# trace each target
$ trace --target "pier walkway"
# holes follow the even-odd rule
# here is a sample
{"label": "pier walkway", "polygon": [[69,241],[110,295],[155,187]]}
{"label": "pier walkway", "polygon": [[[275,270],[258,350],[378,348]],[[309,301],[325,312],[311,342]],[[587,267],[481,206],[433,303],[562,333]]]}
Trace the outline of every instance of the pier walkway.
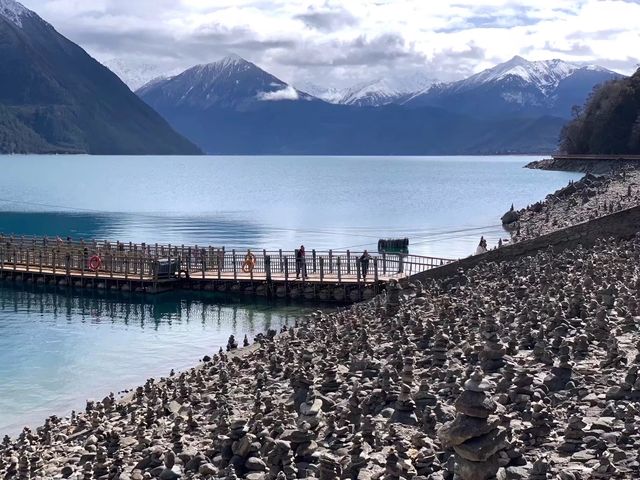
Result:
{"label": "pier walkway", "polygon": [[[183,289],[246,293],[260,296],[335,301],[357,301],[371,297],[386,287],[391,279],[407,279],[433,268],[452,263],[451,259],[399,254],[372,254],[365,273],[360,257],[361,252],[341,251],[308,251],[303,265],[296,265],[295,252],[282,250],[252,250],[255,260],[251,267],[245,264],[245,251],[227,250],[221,247],[186,245],[142,244],[102,241],[66,240],[48,238],[0,235],[0,279],[26,283],[54,285],[63,287],[155,293]],[[306,275],[296,275],[298,267],[306,271]]]}

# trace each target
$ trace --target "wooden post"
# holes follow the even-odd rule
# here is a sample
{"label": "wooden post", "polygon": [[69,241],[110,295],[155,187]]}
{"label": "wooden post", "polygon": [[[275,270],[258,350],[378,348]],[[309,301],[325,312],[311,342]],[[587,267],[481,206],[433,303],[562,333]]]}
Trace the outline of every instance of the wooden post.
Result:
{"label": "wooden post", "polygon": [[341,270],[341,258],[339,255],[337,258],[337,267],[338,283],[342,283]]}
{"label": "wooden post", "polygon": [[360,287],[361,277],[361,267],[360,262],[357,262],[357,279],[358,287]]}
{"label": "wooden post", "polygon": [[171,275],[172,267],[172,252],[170,246],[168,249],[168,259],[169,269],[168,273],[169,277]]}
{"label": "wooden post", "polygon": [[202,255],[201,258],[202,276],[203,281],[205,279],[206,263],[206,255]]}
{"label": "wooden post", "polygon": [[27,250],[26,253],[26,272],[29,272],[30,269],[29,264],[29,250]]}
{"label": "wooden post", "polygon": [[146,256],[146,255],[147,254],[143,253],[140,258],[140,263],[139,261],[140,266],[139,268],[140,272],[139,273],[140,281],[142,281],[144,276],[144,264]]}
{"label": "wooden post", "polygon": [[279,259],[280,271],[281,273],[284,271],[283,264],[283,260],[282,249],[279,249]]}
{"label": "wooden post", "polygon": [[387,273],[387,267],[386,256],[386,252],[383,251],[382,253],[383,267],[383,275],[386,275]]}
{"label": "wooden post", "polygon": [[319,260],[320,276],[320,282],[323,283],[324,281],[324,258],[322,257],[321,256]]}
{"label": "wooden post", "polygon": [[317,270],[317,256],[316,251],[314,248],[312,251],[313,273],[315,274]]}
{"label": "wooden post", "polygon": [[114,258],[117,254],[117,249],[116,251],[112,252],[109,257],[110,261],[110,272],[109,274],[110,278],[113,278],[114,272]]}
{"label": "wooden post", "polygon": [[129,258],[128,254],[125,254],[125,276],[124,274],[125,279],[128,279],[129,273]]}
{"label": "wooden post", "polygon": [[[218,273],[218,278],[220,281],[221,277],[224,260],[224,252],[222,252],[218,251],[217,255],[218,255],[217,267]],[[219,254],[222,253],[222,255]]]}
{"label": "wooden post", "polygon": [[329,250],[329,273],[333,273],[333,254],[332,250]]}
{"label": "wooden post", "polygon": [[351,274],[351,254],[349,250],[347,250],[347,273],[348,275]]}
{"label": "wooden post", "polygon": [[378,258],[376,257],[373,258],[374,274],[374,278],[376,286],[376,289],[379,280],[378,265]]}
{"label": "wooden post", "polygon": [[187,273],[187,276],[190,277],[191,269],[192,254],[192,250],[191,247],[188,247],[187,252],[187,265],[186,269]]}
{"label": "wooden post", "polygon": [[285,287],[288,292],[289,271],[288,258],[288,257],[289,256],[284,256],[284,265],[285,283]]}
{"label": "wooden post", "polygon": [[153,268],[153,275],[154,283],[157,283],[158,279],[159,271],[159,258],[157,252],[154,257]]}
{"label": "wooden post", "polygon": [[233,275],[234,280],[237,280],[237,273],[236,256],[236,252],[234,248],[232,251]]}
{"label": "wooden post", "polygon": [[267,256],[266,258],[265,256],[265,265],[266,279],[269,284],[271,283],[272,276],[271,269],[271,256]]}

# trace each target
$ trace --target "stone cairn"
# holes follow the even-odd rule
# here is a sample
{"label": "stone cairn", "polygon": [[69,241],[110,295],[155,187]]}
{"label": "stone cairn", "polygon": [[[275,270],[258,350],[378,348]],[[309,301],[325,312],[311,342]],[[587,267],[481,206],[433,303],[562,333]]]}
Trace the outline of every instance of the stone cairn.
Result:
{"label": "stone cairn", "polygon": [[499,426],[498,417],[494,415],[497,405],[488,393],[496,385],[485,379],[480,369],[476,369],[464,384],[464,390],[455,403],[457,414],[455,419],[444,426],[438,433],[440,439],[445,446],[452,447],[455,452],[455,468],[456,474],[460,480],[488,480],[495,477],[504,459],[504,450],[506,446],[506,430]]}

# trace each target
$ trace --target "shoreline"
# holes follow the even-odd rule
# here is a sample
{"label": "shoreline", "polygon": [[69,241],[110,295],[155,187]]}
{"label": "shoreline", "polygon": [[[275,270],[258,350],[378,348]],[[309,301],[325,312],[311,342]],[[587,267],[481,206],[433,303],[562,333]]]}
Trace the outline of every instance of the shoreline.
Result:
{"label": "shoreline", "polygon": [[[596,325],[584,326],[585,319],[572,316],[570,303],[565,317],[548,316],[544,333],[536,333],[537,317],[521,317],[544,288],[567,288],[563,274],[529,279],[528,288],[505,303],[500,280],[516,281],[520,271],[553,264],[570,273],[572,268],[589,269],[588,262],[576,268],[575,257],[607,262],[600,265],[613,272],[640,259],[640,242],[600,243],[591,251],[540,252],[535,256],[504,263],[512,267],[507,279],[498,264],[480,264],[456,278],[393,290],[387,295],[340,312],[313,315],[309,322],[265,338],[247,348],[214,355],[211,361],[159,381],[150,380],[120,401],[107,397],[69,419],[50,419],[39,429],[0,447],[6,473],[29,467],[35,478],[94,478],[144,479],[146,474],[161,478],[226,478],[271,479],[280,471],[288,478],[339,478],[344,475],[367,479],[398,477],[450,478],[452,471],[502,471],[504,475],[559,472],[617,471],[632,479],[635,439],[627,432],[625,446],[616,457],[615,467],[592,454],[599,444],[583,438],[604,430],[622,436],[630,424],[615,412],[601,414],[612,401],[625,405],[634,387],[608,380],[625,376],[624,362],[634,362],[636,323],[614,313],[617,294],[611,290],[601,306],[589,307],[584,314],[598,317]],[[587,298],[600,290],[604,279],[590,277],[593,283],[583,283],[581,294]],[[578,335],[581,343],[567,344],[563,334],[585,328],[588,335]],[[489,457],[481,445],[485,434],[493,438]],[[580,432],[580,443],[570,442],[564,431]],[[452,304],[472,313],[456,319]],[[548,300],[551,313],[563,300]],[[25,455],[25,438],[30,438],[32,453]],[[485,303],[484,297],[502,300],[493,306]],[[604,328],[604,321],[618,326],[620,330]],[[633,256],[621,257],[617,251],[631,251]],[[463,480],[479,477],[458,473]],[[477,292],[474,297],[465,292],[469,287]],[[625,308],[638,308],[625,300]],[[486,399],[474,404],[479,395]]]}
{"label": "shoreline", "polygon": [[[278,335],[263,336],[250,346],[214,355],[209,361],[157,381],[150,379],[119,400],[108,396],[69,418],[50,417],[43,426],[0,445],[0,474],[12,479],[30,470],[32,478],[98,478],[126,480],[200,478],[263,480],[305,478],[370,480],[423,477],[432,480],[451,480],[454,470],[461,480],[497,478],[543,478],[563,472],[563,478],[637,478],[640,468],[635,452],[640,445],[631,400],[640,398],[633,368],[640,364],[640,347],[634,338],[640,324],[640,310],[632,273],[640,258],[639,239],[612,242],[598,241],[594,246],[555,252],[543,249],[527,257],[477,264],[441,279],[401,286],[394,283],[387,293],[340,311],[314,314],[307,321]],[[558,202],[588,188],[615,193],[640,172],[627,172],[623,184],[614,175],[596,181],[590,176],[547,197],[540,211],[523,210],[539,216],[554,205],[553,218],[566,217],[566,205]],[[531,228],[532,238],[544,233]]]}
{"label": "shoreline", "polygon": [[517,211],[507,213],[503,218],[503,223],[511,235],[511,240],[515,243],[585,222],[640,205],[640,165],[636,163],[625,163],[600,175],[588,173],[581,179],[555,191],[542,200]]}
{"label": "shoreline", "polygon": [[585,159],[565,159],[545,158],[545,159],[533,161],[526,165],[525,168],[552,171],[561,171],[583,173],[588,173],[596,175],[602,175],[625,168],[639,168],[639,162],[626,160],[607,160]]}

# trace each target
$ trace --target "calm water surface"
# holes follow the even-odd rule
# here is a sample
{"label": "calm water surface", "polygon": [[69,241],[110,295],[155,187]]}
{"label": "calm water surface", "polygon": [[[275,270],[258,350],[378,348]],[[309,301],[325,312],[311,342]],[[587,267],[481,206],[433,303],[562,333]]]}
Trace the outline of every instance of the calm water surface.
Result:
{"label": "calm water surface", "polygon": [[[0,232],[6,233],[148,242],[209,245],[243,248],[291,249],[302,243],[309,249],[373,249],[379,238],[410,237],[412,253],[455,258],[472,254],[481,234],[492,244],[505,235],[498,220],[513,202],[516,208],[535,202],[580,175],[569,173],[534,171],[521,168],[535,157],[363,157],[98,157],[76,156],[0,156]],[[64,414],[83,407],[85,398],[101,398],[109,392],[137,386],[148,377],[166,375],[171,368],[184,369],[225,344],[230,333],[240,337],[284,324],[306,312],[300,307],[230,302],[217,296],[177,299],[166,295],[144,300],[137,297],[101,297],[90,291],[75,297],[65,293],[15,289],[0,285],[0,434],[16,434],[23,424],[38,425],[48,414]]]}
{"label": "calm water surface", "polygon": [[493,245],[503,233],[498,220],[512,203],[519,208],[540,199],[580,175],[570,173],[527,170],[521,167],[536,157],[164,157],[0,156],[0,231],[20,234],[55,235],[131,241],[278,249],[292,249],[303,243],[309,249],[373,248],[381,237],[410,237],[413,253],[455,258],[473,254],[480,235],[485,235]]}
{"label": "calm water surface", "polygon": [[82,409],[87,398],[101,399],[111,391],[116,392],[139,385],[148,378],[167,376],[172,368],[183,370],[194,365],[205,355],[212,355],[225,345],[230,334],[234,334],[240,343],[246,333],[252,341],[256,333],[294,323],[297,318],[311,311],[310,307],[293,306],[232,300],[214,295],[194,295],[179,299],[169,294],[144,299],[140,296],[108,294],[89,291],[75,294],[35,287],[17,288],[0,284],[0,435],[18,433],[26,423],[36,427],[50,414],[66,415],[73,409]]}

